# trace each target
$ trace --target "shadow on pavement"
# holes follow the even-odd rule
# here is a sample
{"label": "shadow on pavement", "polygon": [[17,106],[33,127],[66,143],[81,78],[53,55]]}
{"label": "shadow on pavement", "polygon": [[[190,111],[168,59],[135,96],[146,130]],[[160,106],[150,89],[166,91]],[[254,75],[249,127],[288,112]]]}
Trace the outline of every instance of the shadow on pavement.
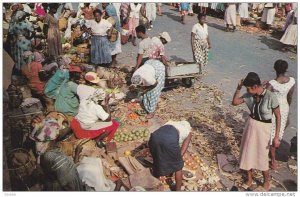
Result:
{"label": "shadow on pavement", "polygon": [[225,26],[222,26],[218,24],[214,23],[207,23],[208,26],[211,27],[218,29],[222,31],[226,30],[225,29]]}
{"label": "shadow on pavement", "polygon": [[283,52],[287,52],[283,50],[284,46],[284,44],[283,44],[279,41],[273,38],[270,38],[266,36],[259,36],[258,40],[261,41],[261,42],[269,47],[269,49],[277,50]]}
{"label": "shadow on pavement", "polygon": [[184,59],[176,56],[177,55],[173,55],[169,57],[171,58],[171,60],[178,62],[186,62],[188,61]]}
{"label": "shadow on pavement", "polygon": [[180,14],[174,14],[170,12],[163,12],[163,14],[175,21],[179,23],[181,23],[181,19],[179,15]]}
{"label": "shadow on pavement", "polygon": [[295,181],[291,180],[287,179],[289,180],[285,180],[284,179],[283,184],[286,188],[288,191],[297,191],[297,183]]}

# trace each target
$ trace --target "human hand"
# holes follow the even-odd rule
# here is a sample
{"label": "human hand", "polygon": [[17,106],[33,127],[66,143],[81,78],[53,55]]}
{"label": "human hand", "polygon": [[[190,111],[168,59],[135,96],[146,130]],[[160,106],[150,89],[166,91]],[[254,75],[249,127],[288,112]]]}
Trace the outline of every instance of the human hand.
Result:
{"label": "human hand", "polygon": [[241,79],[238,84],[237,88],[238,90],[242,89],[243,85],[243,83],[244,79]]}
{"label": "human hand", "polygon": [[31,122],[31,126],[34,127],[38,124],[41,123],[44,117],[40,115],[39,116],[35,116],[32,120]]}
{"label": "human hand", "polygon": [[273,140],[273,144],[275,148],[278,148],[280,146],[280,142],[279,137],[277,137],[275,136]]}

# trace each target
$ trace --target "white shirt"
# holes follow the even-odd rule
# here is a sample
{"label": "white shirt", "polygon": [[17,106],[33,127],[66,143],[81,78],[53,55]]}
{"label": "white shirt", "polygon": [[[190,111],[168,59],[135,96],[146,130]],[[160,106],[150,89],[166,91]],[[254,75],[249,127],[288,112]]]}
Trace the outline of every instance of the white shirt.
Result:
{"label": "white shirt", "polygon": [[139,43],[138,48],[138,54],[143,54],[143,58],[145,58],[149,57],[149,48],[152,41],[150,37],[144,39]]}
{"label": "white shirt", "polygon": [[[77,94],[79,97],[80,101],[78,113],[76,116],[76,119],[85,124],[92,124],[96,122],[100,119],[104,121],[105,120],[109,117],[109,115],[102,107],[102,106],[97,104],[92,101],[87,100],[96,90],[97,89],[90,86],[82,85],[78,85],[77,90]],[[106,93],[103,90],[104,94]]]}
{"label": "white shirt", "polygon": [[93,35],[105,36],[107,35],[107,31],[112,27],[112,24],[106,20],[104,19],[100,19],[102,20],[98,23],[94,20],[87,20],[86,22],[86,26],[89,28],[91,28]]}
{"label": "white shirt", "polygon": [[199,39],[207,39],[208,35],[208,28],[207,24],[200,25],[200,23],[198,23],[194,25],[192,29],[192,32],[196,34],[197,35]]}
{"label": "white shirt", "polygon": [[140,10],[142,6],[140,3],[136,5],[134,3],[130,3],[130,7],[131,9],[129,17],[130,17],[134,18],[132,17],[139,19]]}
{"label": "white shirt", "polygon": [[142,79],[142,83],[141,86],[150,86],[155,84],[156,83],[155,74],[155,70],[152,65],[147,64],[145,64],[139,68],[134,72],[133,76],[139,75]]}

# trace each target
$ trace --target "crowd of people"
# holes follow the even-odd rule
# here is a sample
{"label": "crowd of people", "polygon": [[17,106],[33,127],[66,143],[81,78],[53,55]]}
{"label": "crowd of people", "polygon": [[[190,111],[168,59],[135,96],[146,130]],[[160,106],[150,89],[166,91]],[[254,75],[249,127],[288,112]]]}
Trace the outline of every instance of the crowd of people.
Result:
{"label": "crowd of people", "polygon": [[[138,90],[142,96],[135,101],[141,103],[147,114],[146,118],[150,119],[154,117],[159,98],[165,85],[166,68],[170,63],[165,54],[164,46],[172,40],[168,32],[164,31],[152,38],[147,35],[147,31],[155,27],[156,16],[162,16],[161,3],[33,3],[23,4],[4,4],[4,21],[9,21],[9,26],[7,38],[4,48],[14,61],[13,75],[27,80],[27,84],[31,90],[32,96],[39,99],[47,112],[55,111],[67,115],[70,120],[70,129],[63,132],[58,132],[61,126],[53,119],[40,120],[34,119],[32,137],[37,143],[37,154],[40,158],[39,163],[45,172],[52,175],[48,177],[44,190],[65,190],[80,191],[84,189],[81,184],[75,167],[81,148],[76,149],[75,160],[71,161],[56,147],[54,142],[73,132],[76,138],[82,139],[86,138],[95,140],[99,148],[105,146],[104,142],[111,142],[120,124],[111,116],[110,102],[111,96],[105,92],[104,88],[99,87],[100,76],[95,72],[99,67],[110,68],[117,68],[117,55],[122,53],[122,45],[131,42],[135,47],[139,38],[136,64],[131,75],[129,90]],[[275,150],[278,148],[288,121],[288,115],[294,88],[295,79],[285,76],[288,66],[285,60],[277,60],[274,66],[277,75],[276,79],[263,83],[256,73],[251,72],[239,83],[232,102],[234,106],[246,103],[250,111],[250,117],[246,124],[241,144],[240,159],[240,168],[247,171],[248,178],[245,185],[250,188],[253,180],[252,169],[263,170],[264,180],[264,189],[270,190],[268,154],[271,153],[271,168],[276,170]],[[269,3],[263,4],[255,4],[241,3],[237,5],[233,3],[199,3],[198,21],[191,30],[191,38],[192,50],[195,62],[204,68],[208,62],[209,51],[212,46],[209,37],[206,15],[215,12],[224,12],[225,31],[236,30],[237,11],[244,26],[249,18],[249,9],[257,9],[261,15],[265,28],[269,30],[274,20],[276,11],[280,8],[278,4]],[[149,146],[154,162],[153,172],[154,176],[167,176],[175,172],[176,190],[181,188],[183,162],[182,158],[191,140],[191,125],[186,121],[170,121],[152,133],[149,142]],[[296,4],[288,4],[284,6],[287,16],[287,21],[283,28],[285,32],[280,41],[285,44],[295,46],[297,42],[297,11]],[[92,72],[79,65],[75,65],[69,57],[65,55],[67,42],[72,46],[87,45],[89,57],[88,63],[93,66]],[[186,15],[194,16],[195,7],[192,3],[174,3],[173,6],[177,7],[183,24],[187,23]],[[240,90],[244,85],[248,92],[240,97]],[[7,8],[11,10],[10,20],[7,19]],[[43,139],[38,138],[43,135]],[[63,165],[58,164],[63,161]]]}

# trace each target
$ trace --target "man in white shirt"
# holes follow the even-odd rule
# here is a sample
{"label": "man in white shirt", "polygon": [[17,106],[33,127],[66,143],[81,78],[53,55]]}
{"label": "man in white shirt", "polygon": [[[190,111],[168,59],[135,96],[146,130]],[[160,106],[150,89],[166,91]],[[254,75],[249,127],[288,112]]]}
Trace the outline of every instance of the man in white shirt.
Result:
{"label": "man in white shirt", "polygon": [[137,61],[135,69],[136,70],[142,65],[149,59],[149,47],[151,43],[151,39],[146,33],[146,27],[142,26],[144,25],[140,25],[134,30],[136,30],[137,36],[140,39],[142,39],[138,46],[138,52]]}

